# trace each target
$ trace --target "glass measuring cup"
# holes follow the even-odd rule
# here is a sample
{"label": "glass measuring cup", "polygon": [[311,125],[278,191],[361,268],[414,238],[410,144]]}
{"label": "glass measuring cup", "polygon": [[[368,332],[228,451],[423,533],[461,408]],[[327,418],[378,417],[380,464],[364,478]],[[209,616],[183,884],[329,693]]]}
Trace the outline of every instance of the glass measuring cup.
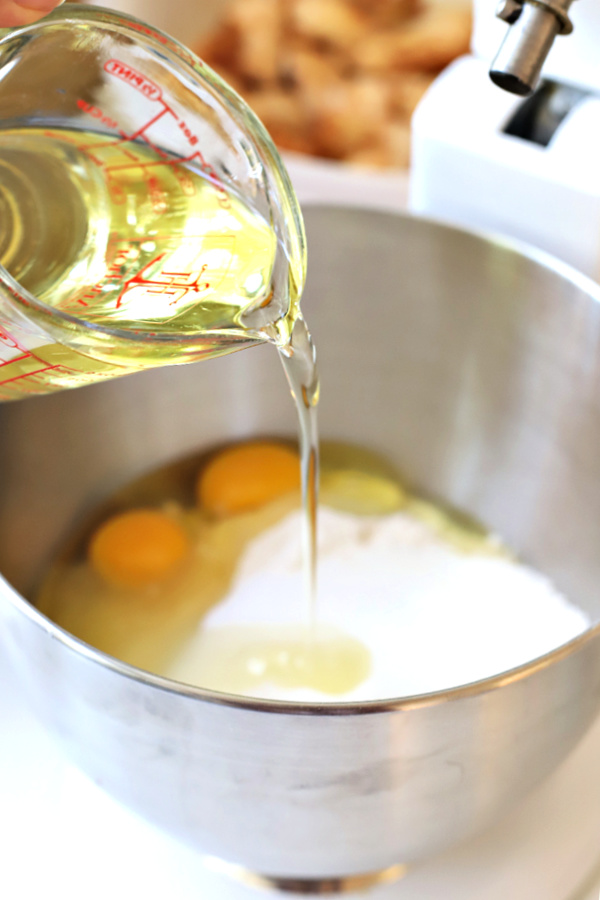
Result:
{"label": "glass measuring cup", "polygon": [[14,30],[0,40],[0,327],[0,400],[72,387],[152,366],[184,362],[220,355],[263,340],[286,343],[299,313],[298,303],[305,276],[305,242],[300,211],[284,167],[265,130],[243,101],[194,55],[166,35],[128,16],[95,8],[68,5],[30,26]]}

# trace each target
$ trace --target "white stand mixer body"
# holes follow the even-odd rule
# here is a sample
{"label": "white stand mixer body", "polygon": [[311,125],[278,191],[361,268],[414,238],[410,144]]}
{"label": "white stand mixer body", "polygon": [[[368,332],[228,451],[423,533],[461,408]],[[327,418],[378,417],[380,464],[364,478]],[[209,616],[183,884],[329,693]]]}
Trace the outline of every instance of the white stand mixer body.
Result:
{"label": "white stand mixer body", "polygon": [[487,74],[508,25],[495,18],[490,0],[476,0],[472,45],[473,55],[457,60],[434,82],[413,117],[413,155],[409,204],[413,211],[476,229],[499,232],[523,240],[555,255],[593,278],[600,279],[600,68],[597,49],[600,38],[600,5],[592,0],[580,0],[572,5],[573,34],[556,38],[543,70],[543,78],[583,88],[590,94],[575,105],[558,127],[547,146],[505,133],[505,128],[525,100],[493,85]]}

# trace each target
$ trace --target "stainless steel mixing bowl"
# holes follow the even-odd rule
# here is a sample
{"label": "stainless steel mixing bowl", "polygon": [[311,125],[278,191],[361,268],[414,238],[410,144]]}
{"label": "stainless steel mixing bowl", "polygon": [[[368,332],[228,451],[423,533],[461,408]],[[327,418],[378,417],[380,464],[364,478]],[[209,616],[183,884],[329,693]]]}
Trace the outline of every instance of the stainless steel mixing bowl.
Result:
{"label": "stainless steel mixing bowl", "polygon": [[[600,704],[600,626],[560,649],[521,668],[464,688],[392,702],[304,707],[239,699],[181,687],[108,658],[70,637],[34,610],[26,600],[56,548],[80,517],[126,480],[213,442],[262,433],[295,433],[295,416],[274,349],[261,347],[199,365],[156,371],[59,395],[2,406],[0,410],[0,567],[7,579],[0,598],[2,640],[40,716],[55,730],[73,760],[105,789],[144,816],[207,853],[271,877],[313,879],[371,872],[432,855],[486,826],[553,771],[592,723]],[[600,288],[549,260],[518,252],[509,246],[426,221],[359,210],[312,209],[307,212],[310,272],[304,307],[319,350],[322,375],[321,431],[325,437],[366,444],[395,462],[415,486],[473,513],[598,621],[600,608]]]}

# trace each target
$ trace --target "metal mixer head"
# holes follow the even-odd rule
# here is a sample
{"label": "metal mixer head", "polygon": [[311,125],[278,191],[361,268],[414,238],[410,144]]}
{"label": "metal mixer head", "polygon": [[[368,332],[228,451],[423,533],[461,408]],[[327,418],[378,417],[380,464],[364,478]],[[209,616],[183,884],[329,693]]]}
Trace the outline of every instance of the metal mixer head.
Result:
{"label": "metal mixer head", "polygon": [[542,67],[557,35],[570,33],[574,29],[567,12],[573,0],[501,0],[496,16],[507,22],[510,26],[490,69],[490,76],[493,82],[507,91],[523,96],[530,94],[537,84]]}

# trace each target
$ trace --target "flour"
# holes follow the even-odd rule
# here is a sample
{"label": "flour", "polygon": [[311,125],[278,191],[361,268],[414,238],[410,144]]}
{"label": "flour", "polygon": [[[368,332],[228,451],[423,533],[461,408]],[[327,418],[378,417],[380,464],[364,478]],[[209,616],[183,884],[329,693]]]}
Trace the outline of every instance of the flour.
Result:
{"label": "flour", "polygon": [[[331,634],[341,632],[362,642],[371,651],[370,673],[356,688],[344,696],[332,698],[310,689],[283,690],[265,683],[253,695],[295,700],[377,700],[436,691],[470,683],[502,672],[549,652],[584,631],[590,624],[586,616],[561,596],[544,576],[501,555],[464,553],[438,537],[433,527],[402,511],[381,517],[361,516],[320,508],[317,618],[320,628]],[[210,683],[210,665],[203,662],[210,647],[234,654],[242,652],[240,634],[255,633],[258,626],[269,630],[306,623],[309,614],[303,592],[300,512],[293,513],[252,541],[241,558],[230,594],[208,614],[168,674],[175,678],[207,687],[220,687]],[[226,640],[229,633],[237,635],[233,642]]]}

